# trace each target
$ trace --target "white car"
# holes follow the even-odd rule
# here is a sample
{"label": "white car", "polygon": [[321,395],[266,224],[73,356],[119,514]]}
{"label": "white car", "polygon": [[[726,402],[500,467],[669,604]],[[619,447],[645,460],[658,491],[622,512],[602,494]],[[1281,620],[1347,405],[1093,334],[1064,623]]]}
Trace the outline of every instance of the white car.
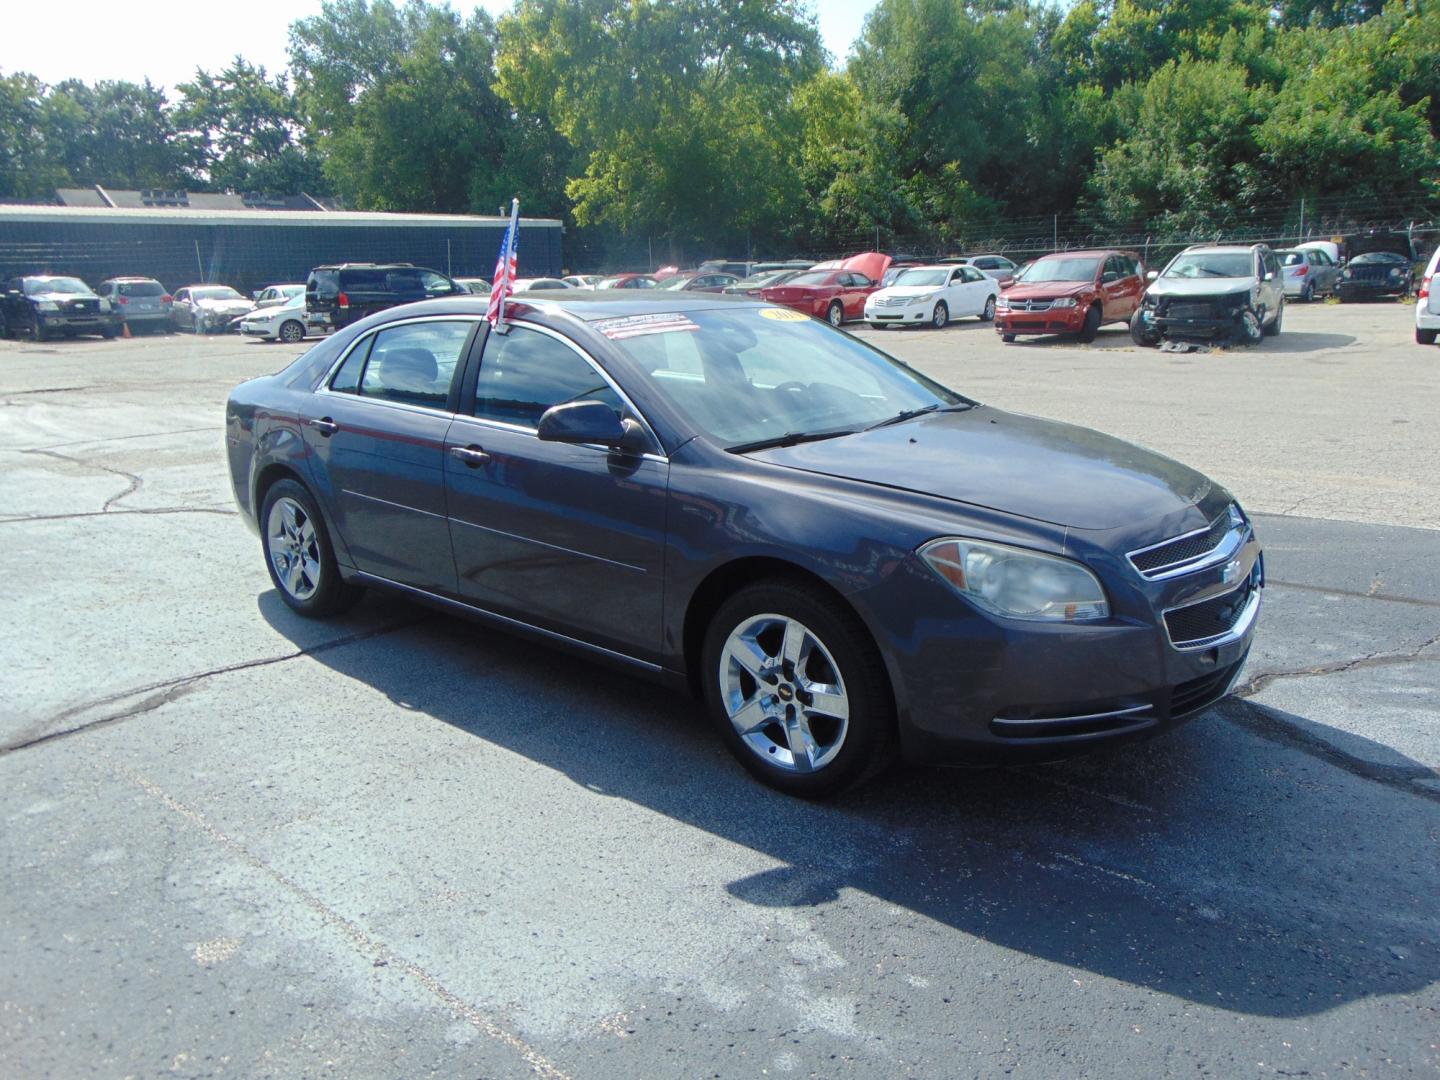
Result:
{"label": "white car", "polygon": [[292,299],[295,295],[304,293],[306,287],[304,283],[290,283],[270,286],[252,293],[257,308],[267,308],[280,306]]}
{"label": "white car", "polygon": [[574,288],[591,289],[602,279],[600,275],[569,275],[561,279],[567,284]]}
{"label": "white car", "polygon": [[1440,336],[1440,282],[1435,281],[1440,274],[1440,248],[1436,249],[1429,260],[1420,285],[1416,309],[1416,341],[1420,344],[1435,344]]}
{"label": "white car", "polygon": [[953,318],[976,315],[983,321],[993,321],[1000,284],[971,265],[935,265],[914,267],[904,270],[891,285],[872,293],[865,301],[864,319],[873,328],[879,329],[887,325],[928,325],[941,329]]}
{"label": "white car", "polygon": [[292,344],[301,342],[307,334],[306,309],[306,299],[303,290],[282,305],[256,309],[238,319],[240,334],[272,341],[277,340]]}

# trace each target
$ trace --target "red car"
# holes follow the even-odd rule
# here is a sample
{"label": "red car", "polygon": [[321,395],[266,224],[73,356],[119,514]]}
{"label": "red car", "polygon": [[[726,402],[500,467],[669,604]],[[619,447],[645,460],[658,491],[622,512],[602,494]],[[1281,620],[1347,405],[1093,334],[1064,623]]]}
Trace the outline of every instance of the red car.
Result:
{"label": "red car", "polygon": [[759,294],[761,298],[828,321],[838,327],[848,320],[863,319],[865,299],[880,286],[869,277],[856,270],[832,269],[805,271],[777,286],[762,288]]}
{"label": "red car", "polygon": [[595,289],[654,289],[660,284],[655,277],[649,274],[633,273],[628,272],[614,275],[604,278],[595,285]]}
{"label": "red car", "polygon": [[1083,342],[1093,341],[1102,323],[1117,322],[1128,323],[1141,303],[1145,289],[1145,268],[1136,253],[1107,249],[1054,253],[1033,261],[999,297],[996,308],[995,327],[1004,342],[1013,342],[1017,336],[1062,333],[1076,335]]}

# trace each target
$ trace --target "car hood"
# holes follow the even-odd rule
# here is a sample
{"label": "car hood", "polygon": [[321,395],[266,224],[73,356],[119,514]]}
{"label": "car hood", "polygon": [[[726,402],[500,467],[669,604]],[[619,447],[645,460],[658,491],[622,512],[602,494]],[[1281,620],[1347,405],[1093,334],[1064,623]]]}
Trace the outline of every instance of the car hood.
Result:
{"label": "car hood", "polygon": [[867,252],[844,259],[840,266],[844,269],[856,271],[866,275],[872,281],[879,281],[892,262],[892,256],[877,252]]}
{"label": "car hood", "polygon": [[62,303],[80,300],[95,300],[100,299],[94,294],[81,294],[58,292],[26,294],[26,299],[33,301],[44,301]]}
{"label": "car hood", "polygon": [[1252,291],[1258,283],[1253,276],[1240,278],[1213,277],[1193,279],[1185,278],[1158,278],[1149,284],[1147,292],[1152,296],[1206,297]]}
{"label": "car hood", "polygon": [[1064,281],[1030,283],[1016,282],[1004,290],[1005,298],[1012,300],[1043,299],[1074,296],[1093,288],[1093,282],[1089,281],[1072,282]]}
{"label": "car hood", "polygon": [[1407,260],[1413,260],[1414,256],[1410,239],[1404,234],[1392,234],[1381,233],[1377,234],[1351,236],[1346,238],[1346,248],[1348,257],[1352,260],[1359,255],[1374,252],[1390,252],[1400,255]]}
{"label": "car hood", "polygon": [[196,306],[209,310],[220,311],[251,311],[255,306],[252,302],[241,299],[231,300],[206,299],[194,301]]}
{"label": "car hood", "polygon": [[1086,530],[1106,530],[1172,513],[1198,503],[1210,491],[1211,483],[1203,474],[1164,456],[1086,428],[983,406],[959,412],[940,412],[855,435],[756,452],[751,457],[786,467],[939,497],[1057,525]]}

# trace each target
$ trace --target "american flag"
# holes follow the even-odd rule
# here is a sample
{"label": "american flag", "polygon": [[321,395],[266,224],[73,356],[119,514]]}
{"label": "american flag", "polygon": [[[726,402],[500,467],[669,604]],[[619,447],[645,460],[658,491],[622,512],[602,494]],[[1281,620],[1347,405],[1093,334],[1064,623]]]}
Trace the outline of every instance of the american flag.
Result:
{"label": "american flag", "polygon": [[487,311],[487,318],[493,325],[503,321],[504,300],[513,294],[517,268],[518,230],[518,198],[512,201],[511,218],[500,249],[492,280],[492,290]]}

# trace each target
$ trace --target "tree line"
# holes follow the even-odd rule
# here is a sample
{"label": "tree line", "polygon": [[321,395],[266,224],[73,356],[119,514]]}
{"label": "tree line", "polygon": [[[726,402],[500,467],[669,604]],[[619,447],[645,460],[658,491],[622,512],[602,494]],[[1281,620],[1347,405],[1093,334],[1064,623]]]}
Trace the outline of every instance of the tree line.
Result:
{"label": "tree line", "polygon": [[291,24],[288,71],[272,73],[238,58],[221,73],[199,71],[170,96],[149,83],[64,81],[48,87],[26,73],[0,74],[0,198],[45,198],[55,186],[94,185],[332,195],[352,209],[493,213],[515,193],[527,215],[562,217],[583,236],[648,238],[668,253],[802,250],[823,236],[868,231],[950,238],[989,218],[1064,213],[1101,228],[1176,232],[1331,196],[1433,207],[1440,198],[1440,3],[1435,0],[1079,0],[1066,9],[1038,0],[879,0],[843,63],[825,53],[811,8],[794,0],[520,0],[499,19],[412,0],[327,0],[319,14]]}

